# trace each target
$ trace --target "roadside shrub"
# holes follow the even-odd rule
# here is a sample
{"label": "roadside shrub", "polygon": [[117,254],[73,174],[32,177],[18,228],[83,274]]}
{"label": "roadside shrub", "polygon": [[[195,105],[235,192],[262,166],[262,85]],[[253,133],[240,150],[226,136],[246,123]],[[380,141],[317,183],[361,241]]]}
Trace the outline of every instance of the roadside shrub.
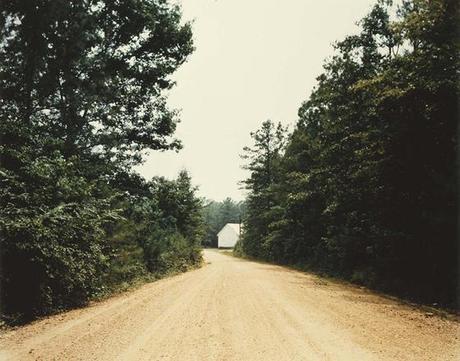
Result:
{"label": "roadside shrub", "polygon": [[101,289],[100,277],[101,272],[106,265],[106,258],[103,253],[104,234],[101,227],[103,220],[100,216],[100,211],[93,205],[66,204],[34,214],[24,212],[8,219],[2,218],[0,225],[2,230],[2,298],[3,312],[10,315],[21,314],[26,318],[70,307],[83,305]]}
{"label": "roadside shrub", "polygon": [[170,233],[169,235],[167,231],[158,231],[146,242],[144,252],[147,266],[150,272],[163,274],[168,272],[183,271],[197,265],[201,262],[201,252],[199,247],[194,245],[189,244],[186,238],[177,232]]}
{"label": "roadside shrub", "polygon": [[22,164],[16,172],[1,172],[0,177],[1,186],[0,199],[3,206],[0,211],[0,227],[1,273],[0,271],[2,313],[13,321],[21,321],[67,308],[84,304],[101,289],[101,275],[108,262],[104,252],[105,236],[104,225],[117,219],[116,213],[109,210],[108,201],[92,197],[92,184],[78,175],[73,164],[77,159],[66,160],[57,152],[48,157],[39,157],[33,159],[33,152],[24,152],[21,160],[17,158],[18,164]]}

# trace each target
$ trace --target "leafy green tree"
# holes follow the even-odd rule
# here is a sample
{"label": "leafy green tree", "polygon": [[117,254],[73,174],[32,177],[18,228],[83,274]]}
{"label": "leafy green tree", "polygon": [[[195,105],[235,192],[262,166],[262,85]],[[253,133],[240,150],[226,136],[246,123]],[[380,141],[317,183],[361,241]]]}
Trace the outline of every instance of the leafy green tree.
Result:
{"label": "leafy green tree", "polygon": [[[8,0],[0,2],[0,148],[1,215],[0,228],[2,313],[23,315],[29,317],[84,303],[103,290],[104,282],[115,283],[144,272],[142,248],[139,244],[139,233],[144,229],[145,216],[153,216],[160,223],[161,208],[145,183],[131,174],[131,165],[140,163],[145,150],[180,149],[180,142],[173,137],[177,119],[177,113],[167,107],[165,93],[174,83],[169,77],[193,50],[191,28],[188,23],[182,23],[180,9],[166,0],[80,1],[23,1]],[[115,261],[123,256],[133,262],[130,277],[118,261],[119,275],[115,277]]]}
{"label": "leafy green tree", "polygon": [[192,185],[190,175],[185,171],[181,171],[175,181],[169,181],[163,178],[157,178],[152,181],[152,193],[160,212],[158,220],[151,219],[146,222],[153,222],[152,228],[142,242],[146,261],[148,269],[153,272],[165,272],[169,270],[184,270],[188,267],[198,265],[201,260],[200,246],[204,231],[204,222],[201,211],[202,207],[201,199],[195,195],[197,189]]}
{"label": "leafy green tree", "polygon": [[66,160],[58,154],[52,154],[48,157],[42,156],[35,158],[33,152],[23,152],[19,155],[24,163],[16,172],[0,172],[2,186],[0,192],[2,207],[0,211],[1,248],[2,264],[1,272],[2,290],[1,295],[2,313],[7,314],[14,318],[21,315],[27,318],[43,313],[83,304],[92,296],[102,290],[101,275],[107,265],[107,258],[105,252],[105,227],[119,219],[117,212],[111,209],[110,199],[97,199],[91,195],[98,183],[89,181],[80,175],[72,162],[73,158]]}
{"label": "leafy green tree", "polygon": [[109,249],[109,266],[103,280],[108,287],[119,287],[124,284],[128,285],[136,279],[155,277],[171,272],[180,271],[199,265],[201,261],[200,242],[203,232],[202,204],[200,199],[196,196],[196,189],[191,183],[191,178],[184,170],[179,174],[177,179],[173,180],[157,177],[148,182],[134,174],[128,179],[123,180],[125,185],[132,185],[124,188],[125,194],[119,199],[118,208],[122,210],[123,220],[109,230],[110,239],[107,245]]}
{"label": "leafy green tree", "polygon": [[170,139],[175,127],[175,113],[167,109],[162,91],[172,86],[173,82],[167,78],[186,58],[193,50],[189,23],[181,26],[179,9],[165,1],[49,1],[38,2],[5,1],[0,4],[2,45],[0,49],[0,74],[3,118],[15,124],[32,127],[36,138],[40,137],[46,147],[60,150],[65,157],[76,154],[88,161],[94,162],[100,158],[109,159],[115,158],[127,162],[139,161],[139,151],[145,148],[154,149],[177,148],[178,142]]}
{"label": "leafy green tree", "polygon": [[255,166],[251,169],[248,216],[242,249],[249,255],[286,263],[307,265],[316,269],[413,298],[455,305],[458,274],[457,213],[458,196],[456,166],[459,91],[457,77],[460,68],[458,39],[459,7],[457,0],[418,0],[404,1],[395,14],[392,2],[380,0],[360,23],[361,32],[336,43],[336,55],[326,62],[316,88],[299,110],[299,119],[279,162],[276,178],[267,177],[267,167]]}
{"label": "leafy green tree", "polygon": [[244,223],[245,228],[243,234],[239,247],[248,255],[256,257],[270,257],[270,247],[268,235],[269,231],[269,225],[274,219],[277,212],[276,203],[277,195],[273,187],[278,181],[281,175],[279,165],[284,147],[285,141],[286,129],[282,127],[281,123],[276,124],[267,119],[262,125],[260,129],[255,132],[251,133],[254,143],[252,147],[245,147],[241,158],[247,162],[244,168],[250,171],[250,177],[243,182],[249,193],[247,200],[247,212]]}

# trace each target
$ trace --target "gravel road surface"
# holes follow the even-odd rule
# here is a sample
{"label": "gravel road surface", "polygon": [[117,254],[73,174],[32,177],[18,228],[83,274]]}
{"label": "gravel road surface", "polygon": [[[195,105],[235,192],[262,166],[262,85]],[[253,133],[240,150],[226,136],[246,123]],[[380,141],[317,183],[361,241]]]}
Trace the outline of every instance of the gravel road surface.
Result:
{"label": "gravel road surface", "polygon": [[7,331],[0,335],[0,360],[177,360],[192,361],[217,360],[221,361],[242,360],[246,361],[347,360],[359,361],[370,360],[460,360],[460,324],[454,317],[442,318],[438,315],[409,306],[360,288],[320,278],[281,267],[238,259],[214,250],[204,250],[206,265],[196,270],[148,284],[138,289],[80,309],[47,318],[22,327]]}

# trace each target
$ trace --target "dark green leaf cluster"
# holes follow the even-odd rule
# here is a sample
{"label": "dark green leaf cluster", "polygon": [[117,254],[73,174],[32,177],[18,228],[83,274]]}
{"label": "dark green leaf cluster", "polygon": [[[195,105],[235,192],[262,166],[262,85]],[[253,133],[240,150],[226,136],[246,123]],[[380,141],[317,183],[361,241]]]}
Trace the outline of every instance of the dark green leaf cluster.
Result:
{"label": "dark green leaf cluster", "polygon": [[[251,176],[247,182],[250,192],[245,230],[240,248],[248,255],[282,263],[305,265],[361,283],[426,301],[455,305],[458,275],[457,215],[458,198],[456,169],[458,108],[459,45],[458,40],[459,8],[457,0],[413,0],[403,2],[396,12],[389,1],[379,1],[361,23],[361,32],[336,44],[336,55],[326,63],[315,90],[299,110],[299,121],[282,152],[272,160],[270,148],[274,143],[282,145],[273,132],[261,142],[261,137],[254,135],[255,147],[249,152]],[[258,134],[262,134],[268,126],[265,122]]]}

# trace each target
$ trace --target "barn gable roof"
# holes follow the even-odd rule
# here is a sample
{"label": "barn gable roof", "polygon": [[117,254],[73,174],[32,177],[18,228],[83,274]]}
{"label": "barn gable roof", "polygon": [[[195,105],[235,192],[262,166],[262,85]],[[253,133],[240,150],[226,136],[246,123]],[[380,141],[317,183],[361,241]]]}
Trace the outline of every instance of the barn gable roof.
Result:
{"label": "barn gable roof", "polygon": [[218,234],[222,232],[225,228],[229,228],[233,230],[236,234],[239,234],[240,232],[240,224],[236,223],[227,223],[219,232]]}

